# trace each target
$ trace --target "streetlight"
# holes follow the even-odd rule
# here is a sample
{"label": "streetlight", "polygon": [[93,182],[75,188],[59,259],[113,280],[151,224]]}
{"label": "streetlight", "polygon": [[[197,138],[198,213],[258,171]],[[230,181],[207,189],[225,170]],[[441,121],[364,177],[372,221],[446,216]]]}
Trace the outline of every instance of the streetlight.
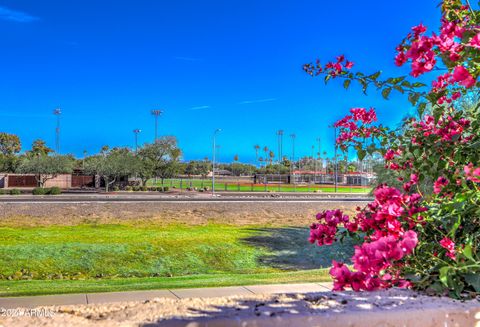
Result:
{"label": "streetlight", "polygon": [[216,129],[213,134],[213,147],[212,166],[212,196],[214,195],[215,191],[215,164],[216,146],[216,136],[220,131],[221,133],[221,129]]}
{"label": "streetlight", "polygon": [[158,118],[163,112],[162,110],[154,109],[156,110],[151,110],[151,114],[155,117],[155,143],[157,142],[158,138]]}
{"label": "streetlight", "polygon": [[337,143],[337,128],[338,127],[334,126],[334,157],[335,155],[334,162],[334,173],[335,183],[334,181],[335,189],[335,193],[337,193],[337,178],[338,172],[337,153],[338,148]]}
{"label": "streetlight", "polygon": [[61,110],[60,108],[56,108],[53,112],[53,114],[57,117],[56,136],[56,153],[58,154],[60,150],[60,122]]}
{"label": "streetlight", "polygon": [[135,136],[135,153],[139,152],[138,151],[138,134],[142,132],[141,131],[140,129],[134,129],[133,132]]}

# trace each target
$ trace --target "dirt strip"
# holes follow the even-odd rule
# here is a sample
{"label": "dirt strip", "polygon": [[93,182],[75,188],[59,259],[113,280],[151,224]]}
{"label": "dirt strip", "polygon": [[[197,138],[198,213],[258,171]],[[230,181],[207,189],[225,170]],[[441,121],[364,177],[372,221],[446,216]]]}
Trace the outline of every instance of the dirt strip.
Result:
{"label": "dirt strip", "polygon": [[314,221],[316,213],[328,209],[342,209],[351,215],[357,206],[365,206],[364,202],[250,202],[204,203],[200,202],[178,203],[170,202],[118,203],[0,203],[0,226],[38,226],[55,224],[62,225],[73,225],[83,223],[141,223],[145,222],[158,224],[185,223],[194,225],[210,223],[215,223],[241,225],[278,225],[305,226]]}

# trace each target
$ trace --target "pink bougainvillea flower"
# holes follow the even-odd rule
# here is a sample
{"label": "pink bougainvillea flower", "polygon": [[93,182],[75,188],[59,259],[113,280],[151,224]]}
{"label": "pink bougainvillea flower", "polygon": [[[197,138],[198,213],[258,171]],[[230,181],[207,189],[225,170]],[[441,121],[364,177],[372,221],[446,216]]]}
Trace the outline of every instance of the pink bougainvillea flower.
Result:
{"label": "pink bougainvillea flower", "polygon": [[435,194],[439,194],[445,186],[447,186],[449,183],[448,179],[442,176],[440,176],[434,183],[434,192]]}
{"label": "pink bougainvillea flower", "polygon": [[442,247],[447,250],[446,255],[447,256],[451,258],[452,260],[456,260],[455,249],[455,244],[452,240],[447,237],[445,237],[439,242]]}
{"label": "pink bougainvillea flower", "polygon": [[464,171],[468,180],[476,183],[480,183],[480,167],[476,168],[472,166],[474,165],[471,163],[468,165],[464,166]]}
{"label": "pink bougainvillea flower", "polygon": [[470,46],[475,48],[480,49],[480,33],[477,34],[472,38],[468,44]]}
{"label": "pink bougainvillea flower", "polygon": [[345,68],[347,69],[351,69],[354,65],[354,63],[350,61],[347,60],[345,64]]}
{"label": "pink bougainvillea flower", "polygon": [[454,70],[453,75],[453,80],[461,85],[465,86],[465,87],[469,88],[475,85],[476,81],[475,79],[465,67],[461,66],[457,66]]}

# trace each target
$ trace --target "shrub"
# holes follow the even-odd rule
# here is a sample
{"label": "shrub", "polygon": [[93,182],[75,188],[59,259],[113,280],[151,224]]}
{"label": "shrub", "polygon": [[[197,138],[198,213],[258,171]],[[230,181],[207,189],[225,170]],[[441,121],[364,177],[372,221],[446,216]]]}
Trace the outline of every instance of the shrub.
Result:
{"label": "shrub", "polygon": [[0,195],[4,195],[7,194],[5,190],[4,189],[0,189]]}
{"label": "shrub", "polygon": [[59,195],[63,192],[62,191],[59,187],[54,187],[56,186],[52,187],[47,190],[47,194],[50,195]]}
{"label": "shrub", "polygon": [[21,193],[22,192],[18,189],[11,189],[9,192],[10,195],[20,195]]}
{"label": "shrub", "polygon": [[140,191],[141,191],[141,187],[137,185],[135,186],[133,186],[133,191],[137,192]]}
{"label": "shrub", "polygon": [[128,184],[125,188],[125,191],[130,191],[128,192],[133,191],[133,186],[129,185]]}
{"label": "shrub", "polygon": [[32,192],[33,195],[43,195],[47,194],[47,190],[45,188],[37,187],[33,189]]}
{"label": "shrub", "polygon": [[142,186],[141,185],[140,190],[144,192],[148,191],[148,190],[147,186]]}
{"label": "shrub", "polygon": [[379,90],[386,100],[392,91],[406,94],[411,104],[417,107],[417,116],[406,119],[401,127],[395,130],[374,124],[378,118],[374,109],[352,108],[350,114],[334,124],[338,131],[337,145],[343,150],[353,147],[361,161],[367,155],[382,153],[386,167],[401,184],[400,188],[380,184],[374,191],[374,201],[351,217],[338,210],[328,210],[318,214],[316,223],[311,225],[309,241],[320,246],[330,244],[347,236],[358,236],[364,243],[356,248],[352,258],[353,269],[342,263],[333,261],[330,273],[334,280],[334,290],[341,290],[349,286],[354,290],[374,290],[393,287],[412,287],[434,294],[448,295],[455,298],[474,297],[480,293],[480,159],[480,100],[477,80],[480,75],[480,34],[477,29],[480,12],[461,0],[446,1],[442,3],[441,31],[427,36],[427,28],[421,24],[412,28],[412,32],[398,45],[395,63],[399,66],[411,62],[411,74],[414,78],[434,70],[438,61],[445,66],[443,75],[435,74],[431,89],[426,84],[411,81],[405,76],[381,79],[381,72],[370,74],[351,71],[353,63],[340,56],[334,61],[322,66],[319,61],[303,66],[310,76],[325,75],[325,81],[341,78],[346,89],[354,82],[358,82],[365,93],[371,85]]}
{"label": "shrub", "polygon": [[113,188],[113,191],[117,192],[120,191],[120,187],[117,185],[116,184]]}

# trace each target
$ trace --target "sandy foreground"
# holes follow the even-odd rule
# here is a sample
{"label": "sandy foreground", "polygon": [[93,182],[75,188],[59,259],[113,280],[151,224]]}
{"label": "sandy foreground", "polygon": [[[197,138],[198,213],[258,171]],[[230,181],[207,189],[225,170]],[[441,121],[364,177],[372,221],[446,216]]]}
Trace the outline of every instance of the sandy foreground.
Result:
{"label": "sandy foreground", "polygon": [[336,292],[278,295],[260,295],[178,300],[159,298],[143,302],[128,302],[97,305],[58,306],[37,308],[30,311],[19,309],[0,312],[0,326],[191,326],[352,326],[477,326],[480,316],[480,303],[476,300],[463,302],[437,297],[430,297],[406,290],[389,290],[369,293]]}

